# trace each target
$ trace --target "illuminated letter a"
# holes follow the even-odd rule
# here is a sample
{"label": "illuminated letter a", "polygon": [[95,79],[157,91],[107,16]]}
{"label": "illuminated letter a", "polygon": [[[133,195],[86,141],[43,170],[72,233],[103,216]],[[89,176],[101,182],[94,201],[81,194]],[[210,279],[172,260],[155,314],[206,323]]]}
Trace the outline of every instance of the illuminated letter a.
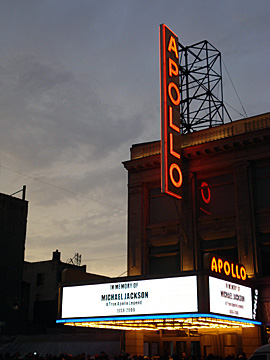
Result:
{"label": "illuminated letter a", "polygon": [[213,271],[218,272],[216,258],[214,257],[212,258],[211,267],[211,271]]}
{"label": "illuminated letter a", "polygon": [[176,39],[172,36],[171,35],[168,47],[168,51],[170,52],[172,51],[174,52],[177,59],[178,59],[178,52],[175,40]]}

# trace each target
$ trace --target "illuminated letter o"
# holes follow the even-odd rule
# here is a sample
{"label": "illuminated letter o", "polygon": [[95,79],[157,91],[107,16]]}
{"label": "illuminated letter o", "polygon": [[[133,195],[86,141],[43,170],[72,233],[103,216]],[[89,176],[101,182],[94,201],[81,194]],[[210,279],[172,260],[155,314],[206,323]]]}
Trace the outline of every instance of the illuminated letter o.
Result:
{"label": "illuminated letter o", "polygon": [[[178,188],[182,185],[182,173],[178,165],[174,163],[172,164],[171,165],[169,170],[170,178],[174,186]],[[173,171],[174,169],[178,172],[179,176],[179,180],[176,182],[173,176]]]}
{"label": "illuminated letter o", "polygon": [[230,265],[228,261],[225,261],[224,264],[224,271],[226,275],[229,275],[230,273]]}
{"label": "illuminated letter o", "polygon": [[[206,182],[202,182],[201,187],[201,195],[203,200],[207,205],[210,202],[211,196],[210,190],[208,184]],[[207,197],[207,199],[204,194],[203,187],[207,187],[208,194]]]}
{"label": "illuminated letter o", "polygon": [[[177,106],[178,105],[180,104],[180,93],[178,88],[176,84],[172,82],[170,84],[169,82],[168,88],[168,92],[170,99],[173,104]],[[171,93],[172,87],[175,89],[177,96],[176,101],[172,95],[172,91]]]}
{"label": "illuminated letter o", "polygon": [[242,266],[240,269],[240,275],[242,279],[242,280],[246,280],[246,271],[244,267]]}

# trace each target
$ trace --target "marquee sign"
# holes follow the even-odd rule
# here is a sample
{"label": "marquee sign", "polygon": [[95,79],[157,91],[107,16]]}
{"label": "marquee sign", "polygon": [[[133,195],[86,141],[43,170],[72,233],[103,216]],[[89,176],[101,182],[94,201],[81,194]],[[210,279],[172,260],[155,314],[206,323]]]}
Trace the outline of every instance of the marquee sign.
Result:
{"label": "marquee sign", "polygon": [[102,320],[105,317],[112,317],[127,316],[157,314],[169,314],[191,312],[198,312],[197,285],[197,276],[186,276],[184,277],[165,278],[159,279],[143,280],[113,283],[108,283],[63,287],[62,298],[62,305],[61,318],[72,318],[89,317]]}
{"label": "marquee sign", "polygon": [[114,329],[151,330],[174,328],[178,329],[187,326],[198,326],[196,319],[200,318],[200,323],[207,327],[216,327],[218,323],[224,326],[224,320],[229,324],[235,326],[235,322],[248,326],[252,324],[261,325],[256,319],[258,293],[256,289],[252,298],[252,288],[232,282],[229,278],[225,280],[203,274],[142,280],[130,278],[123,281],[116,279],[112,282],[97,283],[92,284],[61,286],[59,316],[55,322],[68,325],[96,327],[105,327]]}
{"label": "marquee sign", "polygon": [[238,317],[240,318],[253,319],[254,317],[253,313],[252,300],[252,289],[249,287],[230,282],[230,281],[220,279],[209,276],[209,291],[210,313],[215,313]]}
{"label": "marquee sign", "polygon": [[163,23],[160,27],[160,65],[161,87],[161,191],[165,193],[180,199],[182,198],[182,181],[181,158],[180,149],[181,151],[180,136],[180,102],[179,79],[179,66],[178,43],[178,37]]}

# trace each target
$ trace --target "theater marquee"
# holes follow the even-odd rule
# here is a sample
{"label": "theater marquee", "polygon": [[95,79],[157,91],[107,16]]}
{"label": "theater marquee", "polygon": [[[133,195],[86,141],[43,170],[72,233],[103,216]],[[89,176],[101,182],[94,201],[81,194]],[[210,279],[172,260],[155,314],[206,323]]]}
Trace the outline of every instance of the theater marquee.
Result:
{"label": "theater marquee", "polygon": [[216,278],[212,277],[209,277],[209,292],[210,308],[210,312],[213,313],[223,314],[231,316],[249,319],[253,319],[252,298],[252,289],[249,287],[234,283],[229,281]]}
{"label": "theater marquee", "polygon": [[252,299],[252,288],[216,278],[204,274],[143,280],[133,278],[129,278],[124,281],[118,281],[118,279],[108,282],[80,285],[61,286],[59,306],[59,317],[57,323],[73,326],[83,326],[95,328],[105,328],[127,330],[171,330],[192,329],[200,327],[207,328],[249,327],[262,324],[256,320],[257,296]]}
{"label": "theater marquee", "polygon": [[112,283],[106,283],[89,285],[64,287],[62,297],[62,318],[94,317],[96,318],[125,316],[136,315],[163,314],[167,314],[189,312],[198,312],[197,291],[197,276],[182,277],[157,279]]}
{"label": "theater marquee", "polygon": [[182,181],[181,158],[180,149],[181,151],[180,138],[180,102],[179,79],[179,66],[178,43],[178,38],[166,25],[162,24],[160,27],[160,66],[161,88],[161,191],[165,193],[180,199],[182,198]]}

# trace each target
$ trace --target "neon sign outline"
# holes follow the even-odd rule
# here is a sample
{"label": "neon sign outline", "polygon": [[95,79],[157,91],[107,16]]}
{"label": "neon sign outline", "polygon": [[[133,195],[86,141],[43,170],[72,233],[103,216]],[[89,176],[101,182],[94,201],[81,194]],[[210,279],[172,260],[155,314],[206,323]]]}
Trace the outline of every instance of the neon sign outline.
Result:
{"label": "neon sign outline", "polygon": [[[201,191],[200,191],[202,199],[205,204],[209,204],[211,199],[211,192],[209,186],[207,182],[203,181],[201,184]],[[212,213],[201,207],[200,206],[200,210],[207,214],[207,215],[211,215]],[[204,188],[207,188],[207,197],[205,196],[204,192]]]}
{"label": "neon sign outline", "polygon": [[172,32],[164,23],[160,27],[160,65],[161,87],[161,172],[161,192],[175,197],[181,200],[182,196],[182,183],[181,156],[180,152],[181,148],[180,143],[180,101],[179,78],[179,70],[178,39],[177,35]]}

